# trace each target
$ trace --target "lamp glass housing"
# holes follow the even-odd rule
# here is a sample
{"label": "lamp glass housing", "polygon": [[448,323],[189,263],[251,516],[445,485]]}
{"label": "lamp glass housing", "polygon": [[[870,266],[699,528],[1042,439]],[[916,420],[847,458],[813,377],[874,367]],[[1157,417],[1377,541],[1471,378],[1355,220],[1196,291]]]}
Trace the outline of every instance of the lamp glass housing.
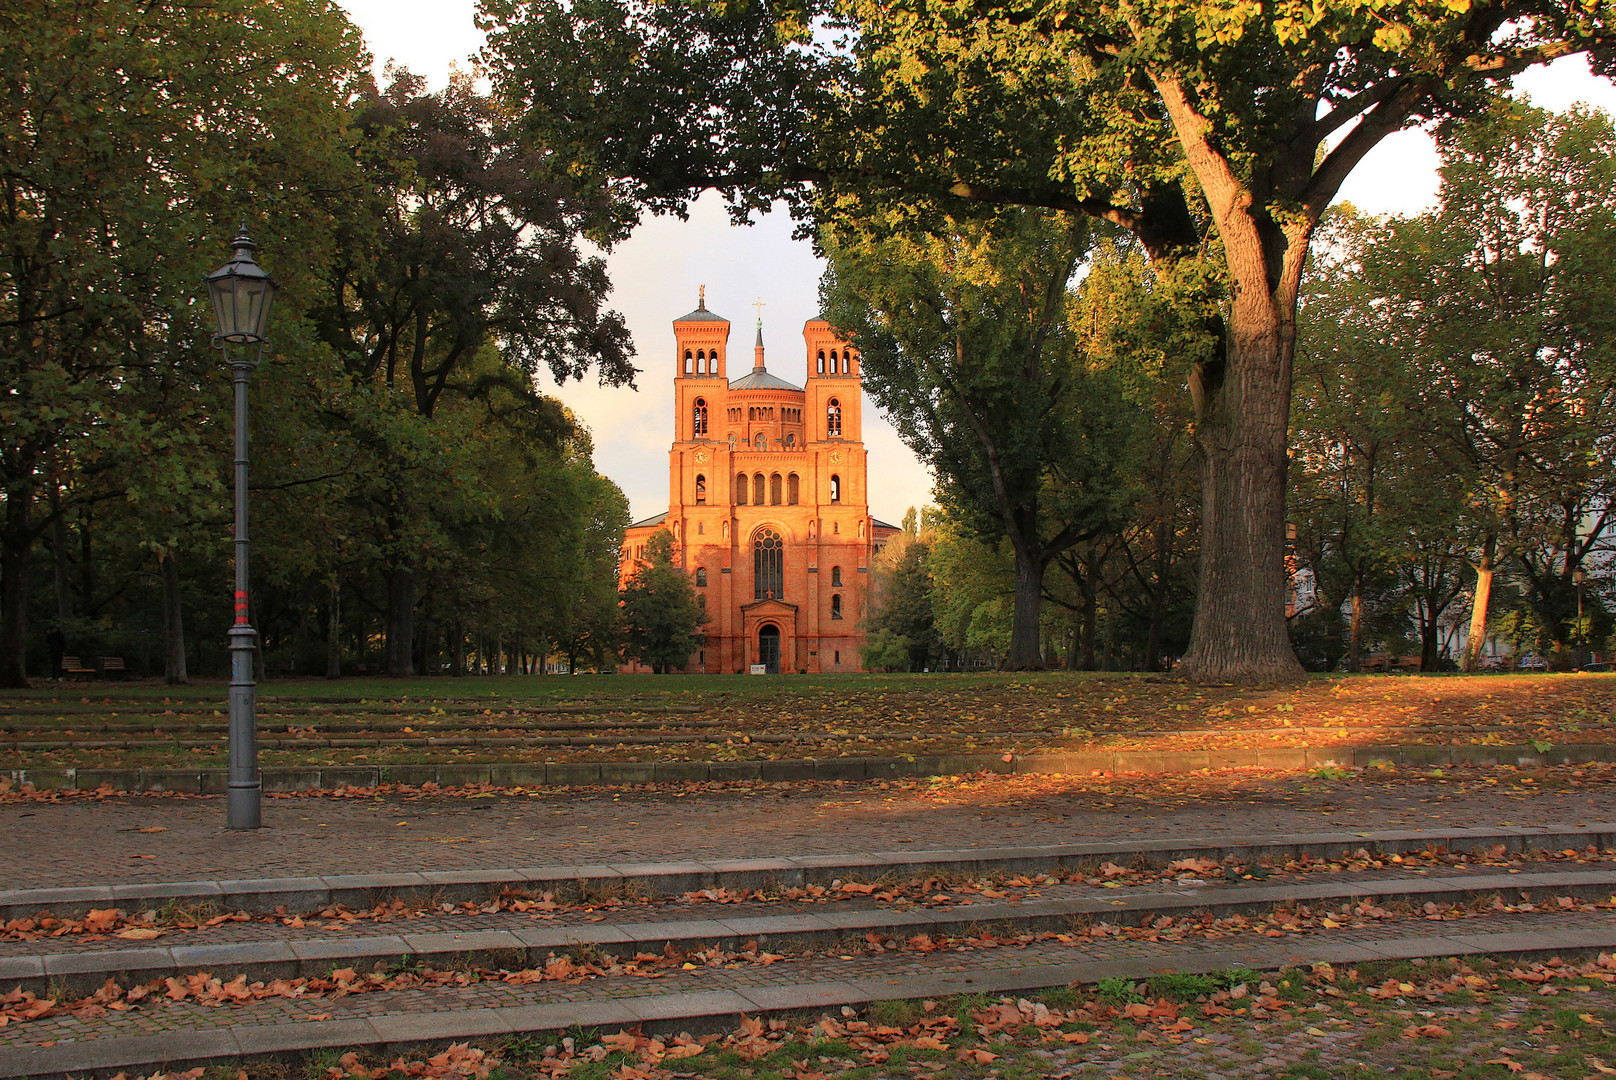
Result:
{"label": "lamp glass housing", "polygon": [[217,337],[220,341],[236,344],[250,344],[264,341],[269,317],[276,291],[276,285],[253,257],[255,246],[243,231],[235,240],[236,252],[233,260],[207,277],[207,283],[215,317]]}

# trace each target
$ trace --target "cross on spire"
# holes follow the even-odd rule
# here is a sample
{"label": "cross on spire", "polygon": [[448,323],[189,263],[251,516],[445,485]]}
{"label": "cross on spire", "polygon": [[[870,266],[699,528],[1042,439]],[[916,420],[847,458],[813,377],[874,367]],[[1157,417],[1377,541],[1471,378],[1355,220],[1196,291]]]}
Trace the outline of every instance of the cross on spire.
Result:
{"label": "cross on spire", "polygon": [[758,310],[758,323],[761,327],[761,309],[766,303],[760,299],[755,300],[752,306],[756,307]]}

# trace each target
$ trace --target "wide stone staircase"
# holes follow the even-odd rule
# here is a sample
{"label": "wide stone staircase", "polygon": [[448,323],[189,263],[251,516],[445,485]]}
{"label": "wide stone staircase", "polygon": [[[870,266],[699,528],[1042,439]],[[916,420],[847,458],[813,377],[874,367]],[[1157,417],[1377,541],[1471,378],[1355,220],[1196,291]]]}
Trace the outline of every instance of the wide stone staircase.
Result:
{"label": "wide stone staircase", "polygon": [[1563,957],[1616,949],[1616,831],[1572,825],[1253,837],[1241,843],[1184,836],[1144,841],[624,865],[584,865],[225,881],[192,881],[0,892],[0,1077],[136,1074],[269,1055],[289,1060],[322,1050],[370,1048],[389,1053],[453,1042],[577,1028],[697,1033],[727,1027],[748,1016],[970,993],[994,995],[1112,978],[1456,956]]}

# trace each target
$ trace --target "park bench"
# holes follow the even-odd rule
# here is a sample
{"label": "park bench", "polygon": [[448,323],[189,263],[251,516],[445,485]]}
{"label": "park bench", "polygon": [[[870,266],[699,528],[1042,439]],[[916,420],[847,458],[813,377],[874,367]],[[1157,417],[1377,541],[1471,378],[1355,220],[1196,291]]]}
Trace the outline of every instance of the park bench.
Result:
{"label": "park bench", "polygon": [[79,678],[93,677],[97,674],[95,670],[85,666],[77,656],[63,655],[61,669],[64,676]]}
{"label": "park bench", "polygon": [[127,678],[131,674],[122,657],[113,657],[103,656],[96,659],[102,678]]}

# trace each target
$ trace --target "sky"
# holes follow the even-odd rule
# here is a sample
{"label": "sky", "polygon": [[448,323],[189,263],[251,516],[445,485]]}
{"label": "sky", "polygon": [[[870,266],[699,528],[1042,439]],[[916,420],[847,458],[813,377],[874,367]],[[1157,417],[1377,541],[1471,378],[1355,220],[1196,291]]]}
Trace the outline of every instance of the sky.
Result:
{"label": "sky", "polygon": [[[596,468],[624,489],[636,519],[667,510],[667,453],[672,437],[672,382],[676,368],[672,320],[696,307],[699,286],[705,285],[708,308],[732,321],[731,346],[747,355],[760,309],[751,306],[760,299],[768,370],[799,385],[805,380],[804,322],[816,315],[821,265],[807,242],[791,240],[793,224],[785,213],[768,214],[749,227],[731,226],[720,198],[709,194],[695,202],[688,220],[649,218],[607,257],[614,290],[609,304],[622,313],[637,347],[638,388],[601,388],[592,382],[540,385],[568,405],[594,433]],[[450,65],[467,66],[484,41],[473,21],[475,0],[338,0],[365,34],[380,71],[390,59],[424,77],[435,90],[445,84]],[[1338,197],[1371,214],[1415,214],[1435,205],[1438,187],[1436,150],[1429,134],[1415,129],[1387,137],[1354,171]],[[870,455],[870,509],[875,517],[896,524],[908,507],[930,503],[931,481],[925,469],[866,400],[864,440]],[[1580,101],[1616,113],[1616,87],[1590,73],[1582,57],[1570,57],[1518,77],[1514,85],[1540,106],[1558,111]]]}

